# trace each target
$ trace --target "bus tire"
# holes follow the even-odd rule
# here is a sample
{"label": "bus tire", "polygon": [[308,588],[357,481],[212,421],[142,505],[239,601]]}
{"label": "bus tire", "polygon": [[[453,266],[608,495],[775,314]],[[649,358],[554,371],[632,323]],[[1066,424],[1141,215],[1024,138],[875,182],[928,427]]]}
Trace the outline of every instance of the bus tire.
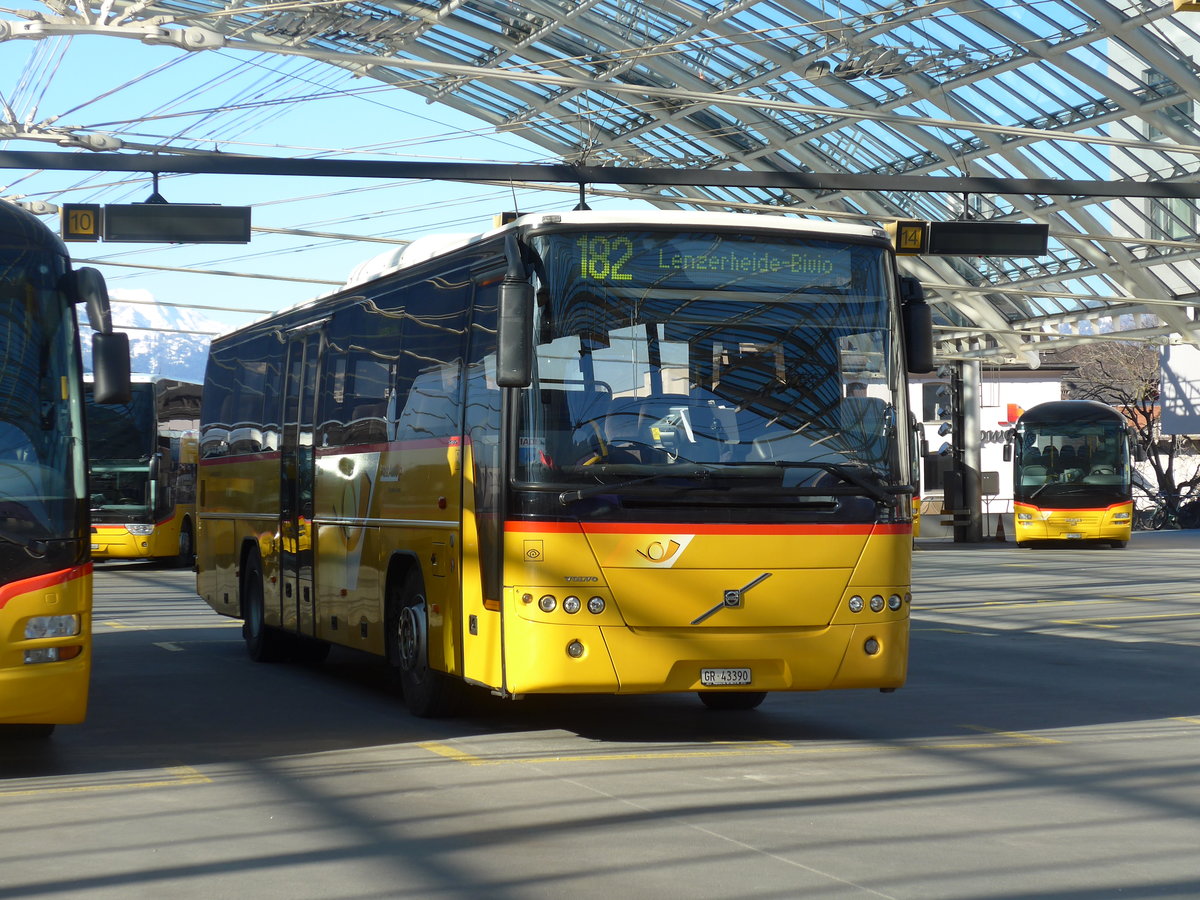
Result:
{"label": "bus tire", "polygon": [[422,578],[418,569],[413,565],[403,575],[390,578],[386,608],[387,642],[387,657],[403,694],[405,704],[413,715],[423,718],[438,718],[451,715],[455,709],[453,685],[449,676],[431,668],[428,659],[428,628],[427,607]]}
{"label": "bus tire", "polygon": [[176,566],[182,568],[191,567],[195,562],[193,527],[190,520],[185,520],[180,531],[178,553],[175,559]]}
{"label": "bus tire", "polygon": [[749,691],[701,691],[698,695],[703,704],[710,710],[727,711],[742,711],[756,709],[765,699],[768,693]]}
{"label": "bus tire", "polygon": [[253,558],[245,565],[241,589],[241,607],[243,619],[243,637],[249,657],[256,662],[276,662],[287,658],[290,645],[287,635],[265,624],[265,605],[261,564],[257,558]]}

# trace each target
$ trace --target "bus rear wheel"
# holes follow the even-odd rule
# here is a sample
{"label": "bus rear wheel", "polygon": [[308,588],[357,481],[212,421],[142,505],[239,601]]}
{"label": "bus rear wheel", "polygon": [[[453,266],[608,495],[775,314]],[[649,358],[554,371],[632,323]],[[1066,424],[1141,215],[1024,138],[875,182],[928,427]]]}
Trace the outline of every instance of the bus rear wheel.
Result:
{"label": "bus rear wheel", "polygon": [[698,693],[699,698],[706,707],[711,710],[728,711],[749,710],[757,708],[766,698],[767,692],[737,691],[704,691]]}
{"label": "bus rear wheel", "polygon": [[256,559],[246,565],[242,583],[243,637],[249,657],[256,662],[277,662],[287,657],[289,646],[288,636],[265,624],[265,607],[261,563]]}
{"label": "bus rear wheel", "polygon": [[429,640],[427,606],[421,575],[417,570],[411,570],[390,586],[387,604],[387,656],[403,694],[405,704],[412,714],[424,718],[437,718],[451,715],[456,708],[454,685],[448,676],[429,667]]}

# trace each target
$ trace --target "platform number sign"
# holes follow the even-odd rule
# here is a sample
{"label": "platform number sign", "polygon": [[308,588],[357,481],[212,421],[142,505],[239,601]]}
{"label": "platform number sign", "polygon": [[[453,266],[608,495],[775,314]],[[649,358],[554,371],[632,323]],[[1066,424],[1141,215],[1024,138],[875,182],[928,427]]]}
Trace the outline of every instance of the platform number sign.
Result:
{"label": "platform number sign", "polygon": [[86,242],[95,242],[100,240],[102,229],[102,206],[98,204],[63,204],[61,208],[61,233],[63,241]]}

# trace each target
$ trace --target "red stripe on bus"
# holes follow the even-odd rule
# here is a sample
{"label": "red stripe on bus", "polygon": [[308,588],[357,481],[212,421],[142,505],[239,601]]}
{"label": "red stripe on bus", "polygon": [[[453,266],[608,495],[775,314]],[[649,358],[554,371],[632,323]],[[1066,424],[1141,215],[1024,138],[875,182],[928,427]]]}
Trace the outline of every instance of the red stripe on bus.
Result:
{"label": "red stripe on bus", "polygon": [[43,590],[81,578],[91,574],[93,567],[92,562],[86,564],[10,583],[0,586],[0,610],[12,599],[16,596]]}
{"label": "red stripe on bus", "polygon": [[734,524],[712,525],[696,523],[599,523],[535,522],[520,520],[511,520],[505,523],[505,531],[519,533],[573,533],[578,532],[602,534],[660,534],[666,532],[695,534],[748,535],[884,534],[905,534],[911,532],[911,524],[754,524],[740,525]]}

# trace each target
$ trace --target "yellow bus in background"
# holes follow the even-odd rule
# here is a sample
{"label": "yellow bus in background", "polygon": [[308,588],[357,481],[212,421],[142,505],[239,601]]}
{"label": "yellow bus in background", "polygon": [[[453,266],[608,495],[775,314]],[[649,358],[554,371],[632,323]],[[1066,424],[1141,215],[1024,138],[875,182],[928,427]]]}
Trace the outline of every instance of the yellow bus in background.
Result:
{"label": "yellow bus in background", "polygon": [[1133,526],[1132,459],[1141,455],[1124,414],[1101,403],[1087,399],[1045,402],[1023,412],[1015,424],[1011,443],[1005,446],[1005,458],[1012,460],[1014,468],[1014,535],[1019,546],[1062,545],[1070,541],[1104,543],[1122,549],[1130,540]]}
{"label": "yellow bus in background", "polygon": [[445,715],[465,684],[505,697],[539,694],[696,692],[711,709],[752,709],[771,691],[900,687],[906,679],[909,624],[913,473],[905,370],[929,371],[932,352],[930,318],[918,284],[900,276],[883,230],[779,217],[678,212],[576,213],[526,215],[480,236],[421,239],[375,269],[364,266],[344,289],[223,336],[212,343],[202,398],[197,591],[217,612],[240,619],[253,659],[316,658],[332,643],[386,657],[415,715]]}
{"label": "yellow bus in background", "polygon": [[194,562],[194,545],[200,385],[159,375],[132,375],[130,402],[121,404],[94,404],[91,381],[85,383],[91,523],[91,553],[95,560],[136,559],[163,559],[188,567]]}
{"label": "yellow bus in background", "polygon": [[85,301],[95,333],[92,345],[98,400],[111,403],[127,398],[129,359],[127,336],[112,333],[107,293],[101,276],[93,269],[72,270],[64,244],[32,215],[7,202],[0,202],[0,689],[0,735],[47,736],[56,725],[82,722],[87,710],[91,664],[92,564],[89,557],[81,361],[75,304]]}

